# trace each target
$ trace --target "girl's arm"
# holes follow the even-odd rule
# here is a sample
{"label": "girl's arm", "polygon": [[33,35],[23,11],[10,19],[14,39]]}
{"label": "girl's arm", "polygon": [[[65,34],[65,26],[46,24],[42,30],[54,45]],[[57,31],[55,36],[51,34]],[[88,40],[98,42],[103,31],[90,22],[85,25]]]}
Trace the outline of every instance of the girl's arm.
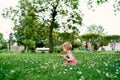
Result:
{"label": "girl's arm", "polygon": [[65,60],[67,60],[66,55],[63,55],[59,54],[57,55]]}
{"label": "girl's arm", "polygon": [[65,55],[58,54],[58,56],[63,58]]}
{"label": "girl's arm", "polygon": [[62,58],[68,61],[72,61],[73,59],[73,55],[72,54],[68,54],[68,57],[70,58],[68,58],[65,56]]}

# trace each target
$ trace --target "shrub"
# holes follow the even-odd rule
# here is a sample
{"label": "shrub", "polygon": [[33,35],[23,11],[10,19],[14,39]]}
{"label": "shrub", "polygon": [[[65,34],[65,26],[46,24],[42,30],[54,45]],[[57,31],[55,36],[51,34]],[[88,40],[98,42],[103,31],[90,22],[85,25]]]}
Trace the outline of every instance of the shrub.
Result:
{"label": "shrub", "polygon": [[60,53],[61,51],[61,47],[59,46],[55,46],[54,49],[55,54],[56,53]]}

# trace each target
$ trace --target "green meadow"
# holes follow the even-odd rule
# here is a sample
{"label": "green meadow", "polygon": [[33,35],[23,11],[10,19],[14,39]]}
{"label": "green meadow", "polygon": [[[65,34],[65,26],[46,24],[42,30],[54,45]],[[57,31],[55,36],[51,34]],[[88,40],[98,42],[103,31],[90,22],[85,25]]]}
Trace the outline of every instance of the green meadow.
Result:
{"label": "green meadow", "polygon": [[78,61],[78,64],[75,66],[64,66],[60,65],[65,61],[60,58],[55,53],[51,54],[45,53],[0,53],[0,80],[120,80],[120,53],[110,52],[86,52],[88,53],[82,52],[76,52],[78,53],[74,53]]}

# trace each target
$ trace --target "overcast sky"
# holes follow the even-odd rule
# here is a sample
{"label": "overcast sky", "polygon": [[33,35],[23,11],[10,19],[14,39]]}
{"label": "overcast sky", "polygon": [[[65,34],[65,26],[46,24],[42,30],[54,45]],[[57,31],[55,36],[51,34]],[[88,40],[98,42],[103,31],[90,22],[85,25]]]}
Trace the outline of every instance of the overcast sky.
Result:
{"label": "overcast sky", "polygon": [[[92,24],[100,25],[104,27],[105,31],[109,33],[107,34],[116,34],[120,35],[119,26],[120,28],[120,14],[117,14],[115,17],[112,5],[114,0],[109,0],[110,2],[103,4],[103,5],[96,8],[95,11],[88,10],[86,4],[82,1],[84,0],[82,0],[80,8],[82,12],[84,15],[83,19],[83,23],[86,25],[82,27],[81,32],[83,33],[87,25],[88,26]],[[8,34],[12,31],[12,27],[14,26],[12,22],[13,21],[11,21],[8,19],[4,19],[1,15],[2,12],[4,8],[10,7],[11,6],[15,6],[18,2],[18,0],[0,0],[0,32],[4,34],[4,38],[7,39],[8,39]]]}
{"label": "overcast sky", "polygon": [[8,19],[3,18],[1,14],[2,14],[3,10],[3,9],[7,8],[11,6],[16,6],[14,5],[18,4],[18,0],[0,0],[0,32],[4,34],[4,38],[7,39],[8,39],[9,34],[12,30],[13,25],[14,26],[12,21]]}
{"label": "overcast sky", "polygon": [[119,32],[120,26],[120,14],[117,14],[115,17],[114,10],[113,6],[112,6],[115,0],[107,0],[110,2],[105,3],[100,6],[99,6],[94,10],[96,11],[88,10],[86,4],[82,2],[81,9],[84,14],[83,22],[85,25],[86,26],[90,26],[88,25],[94,24],[103,26],[106,32],[108,32],[108,34],[116,34],[120,35],[120,30]]}

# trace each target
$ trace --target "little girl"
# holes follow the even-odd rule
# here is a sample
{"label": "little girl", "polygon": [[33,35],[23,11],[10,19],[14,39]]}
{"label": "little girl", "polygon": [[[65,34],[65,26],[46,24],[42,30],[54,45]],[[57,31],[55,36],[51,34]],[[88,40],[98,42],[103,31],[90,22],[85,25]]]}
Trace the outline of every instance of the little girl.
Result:
{"label": "little girl", "polygon": [[71,43],[70,42],[66,42],[62,44],[62,47],[63,51],[67,54],[65,55],[58,55],[61,57],[65,60],[67,61],[63,63],[64,66],[69,65],[76,65],[77,63],[77,61],[75,57],[72,53],[71,51],[72,47]]}

